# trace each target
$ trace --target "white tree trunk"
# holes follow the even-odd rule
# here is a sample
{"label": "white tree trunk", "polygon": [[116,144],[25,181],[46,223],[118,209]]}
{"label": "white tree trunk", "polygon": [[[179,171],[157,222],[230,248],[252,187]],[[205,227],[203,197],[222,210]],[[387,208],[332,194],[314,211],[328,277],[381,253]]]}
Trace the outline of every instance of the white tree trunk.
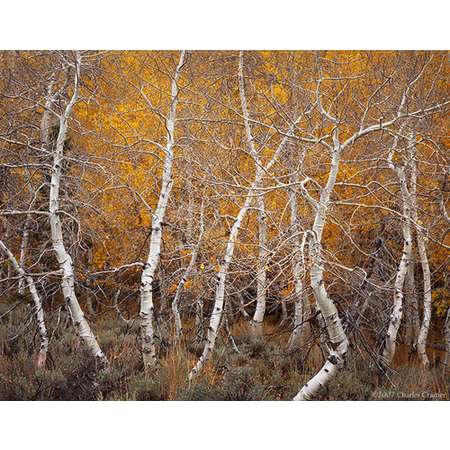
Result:
{"label": "white tree trunk", "polygon": [[97,341],[82,311],[75,293],[74,282],[74,272],[72,259],[66,250],[63,239],[62,225],[60,216],[59,203],[59,193],[61,181],[62,167],[64,157],[63,152],[67,134],[68,120],[78,97],[80,69],[81,62],[79,53],[77,52],[76,57],[74,90],[70,101],[59,118],[59,130],[55,147],[53,151],[53,163],[49,199],[49,215],[53,248],[60,267],[63,273],[61,283],[64,298],[72,316],[74,324],[77,328],[80,337],[83,341],[92,355],[99,361],[101,367],[106,369],[108,362]]}
{"label": "white tree trunk", "polygon": [[417,245],[423,276],[423,318],[417,340],[417,349],[420,360],[424,367],[429,367],[429,361],[426,351],[426,347],[431,318],[432,297],[431,294],[431,276],[426,247],[425,238],[423,230],[419,225],[417,198],[416,192],[417,188],[417,170],[415,158],[416,156],[415,145],[411,141],[410,146],[411,192],[411,203],[412,217],[415,225]]}
{"label": "white tree trunk", "polygon": [[41,300],[40,298],[34,282],[31,276],[27,276],[23,267],[19,265],[16,259],[10,250],[6,246],[0,239],[0,248],[10,262],[11,265],[21,278],[23,280],[27,283],[34,305],[38,330],[40,338],[40,348],[36,362],[37,367],[41,368],[45,366],[49,340],[45,323],[44,314]]}
{"label": "white tree trunk", "polygon": [[384,345],[383,356],[383,362],[388,365],[392,362],[395,352],[397,335],[400,325],[402,319],[403,311],[404,285],[408,267],[411,261],[412,253],[411,218],[411,201],[410,194],[408,190],[405,172],[402,167],[394,167],[398,177],[399,181],[403,205],[403,223],[402,227],[403,239],[403,251],[397,272],[394,288],[394,301]]}
{"label": "white tree trunk", "polygon": [[[254,334],[259,335],[263,335],[263,323],[265,314],[266,306],[267,283],[266,278],[266,269],[268,256],[267,245],[267,220],[263,194],[259,194],[256,201],[258,212],[258,259],[256,280],[257,284],[256,306],[252,322]],[[250,117],[245,90],[243,52],[239,51],[239,91],[246,135],[247,145],[255,163],[255,177],[258,181],[256,188],[262,187],[263,170],[258,153],[255,147],[254,140],[249,121]]]}
{"label": "white tree trunk", "polygon": [[275,151],[272,157],[262,171],[256,171],[255,175],[255,179],[249,189],[243,205],[241,208],[231,229],[224,257],[219,266],[217,285],[215,295],[215,301],[207,333],[207,338],[203,352],[198,361],[189,374],[189,381],[200,372],[212,352],[214,348],[222,315],[224,302],[225,286],[228,270],[232,260],[236,241],[239,230],[243,220],[250,207],[257,188],[260,184],[259,176],[264,172],[268,172],[277,161],[287,145],[289,138],[300,118],[300,115],[294,122]]}
{"label": "white tree trunk", "polygon": [[294,281],[294,296],[295,294],[293,330],[288,343],[288,350],[291,351],[298,347],[306,331],[308,325],[303,323],[305,317],[309,315],[307,300],[304,290],[303,279],[305,271],[304,260],[304,247],[306,242],[307,234],[304,234],[302,242],[300,242],[300,230],[298,224],[298,210],[297,199],[295,191],[291,190],[290,206],[291,210],[290,215],[291,227],[294,234],[294,252],[292,262],[292,269]]}
{"label": "white tree trunk", "polygon": [[217,286],[215,296],[215,301],[208,328],[205,346],[202,354],[198,361],[189,374],[190,381],[203,367],[212,352],[214,348],[222,315],[224,305],[225,285],[229,267],[231,263],[238,233],[243,220],[251,204],[252,198],[249,193],[247,196],[244,204],[240,210],[236,219],[231,229],[224,257],[219,269],[218,275]]}
{"label": "white tree trunk", "polygon": [[252,322],[252,328],[257,336],[262,336],[263,332],[263,323],[266,309],[267,287],[267,266],[268,260],[267,237],[267,219],[263,197],[260,195],[257,200],[258,210],[258,216],[259,234],[257,274],[257,290],[256,307]]}
{"label": "white tree trunk", "polygon": [[309,400],[315,397],[320,391],[337,373],[344,366],[348,345],[348,340],[337,311],[336,307],[326,291],[323,278],[324,266],[322,255],[322,235],[329,207],[330,197],[334,187],[339,168],[341,149],[338,142],[337,131],[335,131],[334,139],[335,145],[333,151],[330,171],[326,186],[322,189],[319,202],[317,202],[308,195],[307,198],[312,202],[316,209],[316,213],[310,240],[310,261],[311,265],[310,274],[311,285],[317,305],[320,310],[324,320],[330,344],[329,356],[320,371],[307,383],[303,387],[293,400]]}
{"label": "white tree trunk", "polygon": [[[21,244],[20,248],[19,265],[24,270],[29,238],[29,230],[31,222],[31,216],[29,213],[26,218],[23,229],[22,236]],[[23,276],[19,281],[18,291],[20,296],[24,296],[25,284],[25,279]]]}
{"label": "white tree trunk", "polygon": [[173,182],[172,177],[172,169],[174,154],[174,147],[175,139],[174,134],[179,90],[178,85],[181,70],[185,60],[185,51],[181,51],[179,61],[173,77],[171,88],[171,104],[169,113],[166,120],[167,138],[163,171],[162,184],[157,206],[152,219],[152,226],[148,257],[141,276],[140,309],[141,348],[145,371],[154,368],[157,364],[156,348],[154,340],[153,317],[153,282],[155,274],[159,261],[161,248],[163,223],[168,202]]}

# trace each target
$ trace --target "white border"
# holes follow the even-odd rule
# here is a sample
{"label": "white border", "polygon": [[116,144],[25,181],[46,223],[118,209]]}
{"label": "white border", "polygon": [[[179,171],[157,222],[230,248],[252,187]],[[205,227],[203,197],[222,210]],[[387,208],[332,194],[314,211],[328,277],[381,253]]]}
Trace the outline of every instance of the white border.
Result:
{"label": "white border", "polygon": [[391,449],[441,448],[448,439],[448,404],[444,402],[312,402],[308,403],[290,402],[84,402],[2,402],[0,406],[0,445],[6,449],[25,449],[104,450],[150,448],[174,450],[271,449],[360,449],[370,450]]}
{"label": "white border", "polygon": [[449,45],[448,20],[448,9],[444,0],[378,0],[374,1],[354,0],[173,0],[43,0],[5,0],[1,6],[0,48],[7,49],[94,49],[237,49],[447,49]]}

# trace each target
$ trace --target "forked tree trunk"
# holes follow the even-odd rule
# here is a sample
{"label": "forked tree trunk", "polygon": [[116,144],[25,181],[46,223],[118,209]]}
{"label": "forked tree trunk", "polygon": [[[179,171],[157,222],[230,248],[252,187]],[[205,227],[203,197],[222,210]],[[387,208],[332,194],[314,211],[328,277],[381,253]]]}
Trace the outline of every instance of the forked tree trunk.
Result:
{"label": "forked tree trunk", "polygon": [[[263,324],[266,307],[267,284],[266,275],[266,269],[268,256],[267,245],[267,218],[265,208],[263,193],[258,193],[256,203],[258,210],[258,257],[256,281],[257,285],[256,307],[253,317],[252,328],[255,335],[260,336],[263,334]],[[255,179],[258,180],[256,188],[262,187],[263,170],[259,156],[255,146],[249,120],[249,112],[245,90],[243,52],[239,52],[239,90],[247,144],[250,153],[254,160],[255,166]]]}
{"label": "forked tree trunk", "polygon": [[[51,113],[52,103],[52,91],[54,84],[52,80],[48,87],[45,105],[40,124],[40,134],[41,146],[45,149],[49,149],[50,140],[49,137],[51,124],[53,116]],[[21,268],[25,268],[25,264],[29,240],[29,232],[32,221],[32,214],[27,214],[22,233],[22,237],[20,251],[19,264]],[[25,283],[25,279],[21,278],[19,281],[19,286],[18,290],[21,297],[24,293]],[[30,185],[28,185],[30,191],[31,201],[29,207],[31,210],[34,194]],[[29,176],[28,168],[26,171]]]}
{"label": "forked tree trunk", "polygon": [[97,359],[102,368],[107,368],[108,362],[97,341],[87,321],[81,308],[75,293],[74,282],[74,272],[72,258],[67,252],[64,244],[59,204],[59,194],[61,182],[62,167],[64,158],[64,146],[67,134],[68,120],[78,97],[80,69],[80,56],[77,51],[75,66],[75,75],[74,90],[70,101],[59,118],[59,130],[55,147],[53,151],[53,163],[49,199],[49,215],[53,248],[62,273],[62,277],[61,284],[64,297],[71,314],[73,322],[76,327],[80,337],[83,341],[91,354]]}
{"label": "forked tree trunk", "polygon": [[185,60],[185,51],[181,51],[178,64],[174,74],[171,86],[171,104],[169,114],[166,121],[167,136],[161,189],[156,209],[153,215],[152,226],[148,257],[141,276],[140,307],[140,318],[141,348],[144,365],[144,370],[147,371],[157,366],[157,359],[154,338],[153,317],[154,319],[153,302],[153,284],[155,273],[159,263],[162,238],[162,230],[164,218],[173,182],[172,177],[172,168],[174,156],[175,130],[176,112],[179,92],[178,83],[182,67]]}
{"label": "forked tree trunk", "polygon": [[417,340],[417,350],[421,363],[425,367],[429,367],[429,362],[426,351],[426,347],[431,318],[432,297],[431,294],[431,276],[426,247],[425,238],[423,230],[419,224],[419,220],[417,200],[417,181],[416,150],[414,142],[410,142],[410,149],[411,188],[411,202],[412,216],[416,230],[416,238],[419,257],[422,269],[423,279],[423,318]]}
{"label": "forked tree trunk", "polygon": [[43,309],[41,300],[34,282],[31,276],[27,276],[23,267],[19,265],[16,259],[10,250],[6,246],[0,239],[0,249],[8,259],[12,268],[16,271],[21,278],[27,284],[33,301],[39,335],[40,337],[40,348],[35,365],[39,368],[45,367],[49,341],[45,322]]}
{"label": "forked tree trunk", "polygon": [[408,190],[405,172],[402,167],[394,167],[399,180],[401,194],[403,205],[403,223],[402,227],[403,239],[403,247],[402,256],[397,271],[394,288],[394,302],[384,343],[383,355],[383,363],[387,365],[391,364],[395,353],[397,336],[400,325],[402,319],[403,311],[404,285],[408,267],[411,261],[412,253],[411,218],[411,201],[410,194]]}
{"label": "forked tree trunk", "polygon": [[204,365],[210,356],[214,348],[222,315],[224,303],[225,286],[229,268],[232,261],[235,245],[239,230],[246,215],[250,207],[257,188],[260,184],[259,176],[263,172],[268,172],[277,161],[287,145],[289,138],[300,118],[300,115],[294,122],[275,151],[272,157],[265,167],[263,171],[256,171],[255,175],[255,179],[248,191],[243,205],[240,210],[230,231],[225,254],[219,266],[214,306],[210,319],[205,346],[201,356],[189,374],[189,380],[191,380],[203,369]]}
{"label": "forked tree trunk", "polygon": [[310,253],[310,280],[315,299],[324,320],[330,346],[330,353],[324,365],[312,379],[305,384],[293,400],[309,400],[315,397],[331,380],[344,365],[348,346],[348,340],[337,311],[336,307],[326,291],[323,278],[324,270],[324,263],[322,257],[322,235],[329,208],[330,198],[334,188],[339,168],[341,149],[338,142],[337,128],[334,135],[335,145],[332,154],[331,166],[326,186],[321,191],[319,203],[307,195],[307,197],[316,209],[316,213],[309,243]]}

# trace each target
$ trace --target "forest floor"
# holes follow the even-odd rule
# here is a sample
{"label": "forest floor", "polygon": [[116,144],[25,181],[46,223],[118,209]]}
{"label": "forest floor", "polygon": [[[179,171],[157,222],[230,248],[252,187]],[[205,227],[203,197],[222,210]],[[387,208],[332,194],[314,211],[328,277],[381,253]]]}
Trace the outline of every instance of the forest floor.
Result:
{"label": "forest floor", "polygon": [[[174,346],[160,345],[160,367],[152,374],[144,374],[140,356],[137,324],[129,325],[116,319],[98,318],[92,322],[93,329],[110,362],[110,370],[106,373],[97,372],[90,357],[85,352],[71,325],[55,318],[49,323],[50,345],[45,369],[36,370],[34,363],[39,343],[31,320],[22,324],[18,318],[26,316],[16,311],[0,319],[0,400],[291,400],[306,381],[317,371],[323,360],[318,347],[311,352],[305,365],[300,351],[286,352],[286,337],[278,333],[276,325],[267,325],[265,339],[253,337],[246,323],[237,323],[232,330],[239,354],[225,337],[218,340],[214,355],[201,375],[189,383],[187,377],[203,347],[186,339]],[[388,377],[380,377],[372,361],[353,350],[349,357],[346,367],[318,399],[323,400],[448,400],[450,396],[449,377],[437,366],[426,371],[407,358],[399,358]]]}

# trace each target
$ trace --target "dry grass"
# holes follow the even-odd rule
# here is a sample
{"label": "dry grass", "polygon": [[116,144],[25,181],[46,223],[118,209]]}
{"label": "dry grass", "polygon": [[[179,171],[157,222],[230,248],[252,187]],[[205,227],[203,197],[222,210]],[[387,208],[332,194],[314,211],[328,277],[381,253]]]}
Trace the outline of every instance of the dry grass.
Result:
{"label": "dry grass", "polygon": [[[11,319],[0,324],[0,400],[290,400],[299,389],[320,366],[323,356],[315,346],[308,356],[308,364],[304,364],[302,352],[287,354],[285,350],[287,336],[279,330],[277,324],[269,322],[265,328],[265,338],[255,338],[251,333],[247,324],[243,322],[234,324],[232,331],[239,350],[238,354],[223,336],[219,337],[214,354],[200,375],[189,384],[187,376],[197,359],[196,353],[202,346],[195,347],[188,337],[161,354],[159,369],[152,374],[144,374],[139,352],[138,330],[136,326],[128,328],[116,320],[100,319],[93,324],[94,330],[112,366],[108,374],[98,374],[90,358],[84,351],[71,326],[65,329],[60,325],[53,335],[46,368],[37,372],[32,361],[38,345],[32,325],[13,339],[22,325],[18,318],[24,317],[24,311],[16,311]],[[325,400],[442,400],[450,398],[448,379],[440,369],[422,370],[410,361],[397,366],[388,378],[379,379],[378,375],[369,361],[351,355],[345,369],[319,398]],[[49,327],[52,331],[55,324],[51,322]]]}

